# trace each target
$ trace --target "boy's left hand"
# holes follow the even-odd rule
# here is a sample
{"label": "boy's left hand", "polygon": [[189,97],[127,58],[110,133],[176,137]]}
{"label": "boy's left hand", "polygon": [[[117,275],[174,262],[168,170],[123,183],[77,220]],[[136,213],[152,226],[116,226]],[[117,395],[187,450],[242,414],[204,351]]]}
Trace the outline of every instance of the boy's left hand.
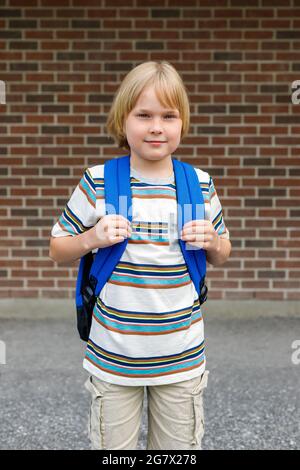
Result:
{"label": "boy's left hand", "polygon": [[191,245],[209,251],[218,251],[220,247],[220,238],[212,225],[211,221],[203,220],[192,220],[184,225],[180,237],[182,240]]}

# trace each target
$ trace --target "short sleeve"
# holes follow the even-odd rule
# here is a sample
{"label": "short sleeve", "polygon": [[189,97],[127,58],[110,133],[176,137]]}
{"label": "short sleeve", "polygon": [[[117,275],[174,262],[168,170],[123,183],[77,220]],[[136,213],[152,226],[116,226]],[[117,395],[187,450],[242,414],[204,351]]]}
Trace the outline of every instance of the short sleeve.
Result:
{"label": "short sleeve", "polygon": [[72,235],[73,236],[80,234],[92,227],[97,223],[96,206],[96,189],[94,180],[89,169],[87,167],[80,181],[72,194],[61,215],[51,230],[51,235],[54,237],[59,237]]}
{"label": "short sleeve", "polygon": [[208,198],[210,203],[210,213],[209,217],[212,224],[216,232],[223,238],[229,239],[230,235],[228,230],[225,224],[221,203],[218,197],[214,184],[212,177],[210,177],[209,180],[208,194]]}

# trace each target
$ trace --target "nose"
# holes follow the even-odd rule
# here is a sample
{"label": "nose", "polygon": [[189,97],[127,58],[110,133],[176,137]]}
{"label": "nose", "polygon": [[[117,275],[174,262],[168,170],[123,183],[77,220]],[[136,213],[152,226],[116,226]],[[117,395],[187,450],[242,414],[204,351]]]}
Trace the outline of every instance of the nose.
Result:
{"label": "nose", "polygon": [[161,121],[158,117],[157,119],[153,119],[153,120],[150,125],[150,132],[155,134],[160,133],[162,132],[162,128]]}

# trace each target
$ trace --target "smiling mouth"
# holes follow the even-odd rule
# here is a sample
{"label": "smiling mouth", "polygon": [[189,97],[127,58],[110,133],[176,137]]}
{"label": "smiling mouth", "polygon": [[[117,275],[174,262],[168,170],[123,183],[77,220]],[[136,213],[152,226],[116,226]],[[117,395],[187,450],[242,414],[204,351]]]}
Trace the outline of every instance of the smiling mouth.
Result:
{"label": "smiling mouth", "polygon": [[144,141],[147,143],[166,143],[166,141]]}

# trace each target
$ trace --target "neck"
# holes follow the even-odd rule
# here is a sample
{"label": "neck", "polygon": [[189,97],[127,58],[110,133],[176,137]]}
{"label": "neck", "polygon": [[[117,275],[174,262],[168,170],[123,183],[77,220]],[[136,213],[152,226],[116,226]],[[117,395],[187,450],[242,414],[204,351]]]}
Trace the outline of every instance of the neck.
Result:
{"label": "neck", "polygon": [[132,168],[142,175],[146,177],[153,178],[167,178],[173,176],[173,164],[170,156],[167,160],[159,161],[136,160],[131,154],[130,159],[130,164]]}

